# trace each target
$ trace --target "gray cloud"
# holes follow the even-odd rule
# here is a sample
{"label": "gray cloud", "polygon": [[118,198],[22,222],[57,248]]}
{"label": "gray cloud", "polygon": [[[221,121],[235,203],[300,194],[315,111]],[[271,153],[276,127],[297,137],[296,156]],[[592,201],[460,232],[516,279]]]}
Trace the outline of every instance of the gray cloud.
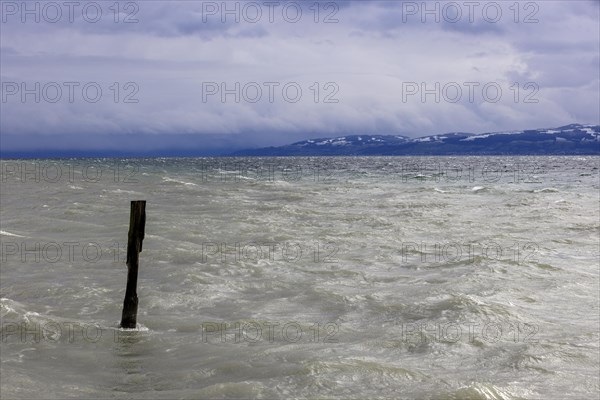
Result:
{"label": "gray cloud", "polygon": [[[2,146],[29,146],[31,135],[55,136],[58,145],[73,146],[60,135],[79,135],[103,144],[102,135],[195,135],[202,138],[226,137],[219,146],[243,147],[281,144],[309,137],[357,133],[421,135],[452,131],[476,132],[557,126],[572,122],[599,123],[599,9],[597,1],[556,1],[520,3],[518,23],[510,2],[500,2],[503,18],[492,24],[479,12],[470,23],[465,13],[459,22],[448,22],[442,14],[437,24],[429,14],[424,24],[414,6],[423,2],[369,1],[321,2],[318,16],[312,3],[280,2],[270,22],[267,7],[262,5],[263,16],[256,23],[248,22],[255,14],[241,14],[239,24],[229,15],[225,24],[210,6],[222,2],[138,2],[137,23],[122,23],[135,8],[121,10],[116,24],[108,2],[97,2],[103,6],[103,17],[96,23],[89,23],[79,13],[72,23],[64,18],[57,23],[22,23],[18,15],[2,15],[7,21],[1,23],[0,70],[3,91],[0,131],[12,138]],[[12,82],[34,88],[37,81],[51,98],[54,81],[63,89],[63,97],[54,104],[43,97],[39,103],[29,94],[22,103],[20,93],[8,95]],[[408,84],[435,90],[437,82],[452,98],[456,86],[462,89],[462,97],[453,103],[443,96],[436,102],[435,94],[403,96]],[[222,103],[220,93],[203,99],[203,90],[210,81],[231,89],[240,84],[240,102],[230,93]],[[280,13],[286,4],[302,4],[302,17],[297,23]],[[487,101],[481,87],[490,83],[501,88],[503,96],[496,102]],[[303,96],[296,102],[287,101],[282,89],[286,84],[301,88]],[[103,96],[96,102],[87,101],[81,90],[87,84],[90,90],[100,86]],[[78,82],[72,103],[68,100],[66,82]],[[273,101],[269,101],[269,82],[277,82]],[[261,2],[239,2],[240,10],[248,9]],[[252,101],[257,86],[263,91],[261,101]],[[526,89],[527,82],[537,83],[539,90]],[[470,101],[469,84],[478,84]],[[523,23],[527,14],[540,22]],[[537,8],[524,9],[528,3],[536,4]],[[167,138],[155,144],[168,146]],[[538,103],[524,103],[527,96]],[[441,2],[440,11],[449,3]]]}

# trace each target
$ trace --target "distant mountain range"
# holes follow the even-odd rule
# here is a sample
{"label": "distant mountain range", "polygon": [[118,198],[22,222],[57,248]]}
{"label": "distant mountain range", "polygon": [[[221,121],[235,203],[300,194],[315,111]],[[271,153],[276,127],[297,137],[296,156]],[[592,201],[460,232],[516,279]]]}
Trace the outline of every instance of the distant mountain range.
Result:
{"label": "distant mountain range", "polygon": [[[284,146],[236,150],[242,148],[235,138],[225,135],[162,134],[158,135],[140,134],[87,136],[85,143],[78,134],[52,135],[38,134],[23,138],[19,135],[0,134],[0,159],[20,158],[127,157],[180,157],[233,156],[376,156],[399,155],[600,155],[600,125],[571,124],[557,128],[475,134],[471,133],[457,132],[414,138],[398,135],[375,135],[367,134],[305,140]],[[26,139],[35,147],[30,149],[20,148]],[[60,144],[69,144],[64,149]],[[248,136],[243,138],[248,144]]]}
{"label": "distant mountain range", "polygon": [[229,154],[233,156],[376,156],[399,155],[600,155],[600,125],[569,124],[565,126],[549,129],[538,129],[477,134],[458,132],[428,136],[412,139],[406,136],[392,135],[355,135],[330,138],[310,139],[282,146],[242,150]]}

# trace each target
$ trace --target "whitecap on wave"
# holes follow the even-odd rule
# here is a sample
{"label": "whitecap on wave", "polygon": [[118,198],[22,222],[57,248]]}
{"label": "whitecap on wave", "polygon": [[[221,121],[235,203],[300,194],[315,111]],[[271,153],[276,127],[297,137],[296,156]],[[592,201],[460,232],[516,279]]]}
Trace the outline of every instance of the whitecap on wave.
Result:
{"label": "whitecap on wave", "polygon": [[534,190],[534,193],[550,193],[559,192],[559,190],[555,188],[542,188],[544,189],[540,189]]}
{"label": "whitecap on wave", "polygon": [[16,234],[2,230],[0,230],[0,235],[2,235],[14,237],[21,237],[23,238],[27,236],[24,236]]}
{"label": "whitecap on wave", "polygon": [[182,180],[173,179],[168,177],[164,177],[162,178],[164,182],[169,182],[176,183],[189,186],[197,186],[195,183],[182,181]]}

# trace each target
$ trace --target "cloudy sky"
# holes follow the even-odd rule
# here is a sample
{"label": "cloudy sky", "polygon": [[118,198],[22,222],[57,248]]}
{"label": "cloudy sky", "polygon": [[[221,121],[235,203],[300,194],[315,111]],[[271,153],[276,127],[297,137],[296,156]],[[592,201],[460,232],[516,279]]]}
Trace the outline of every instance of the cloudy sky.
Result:
{"label": "cloudy sky", "polygon": [[576,122],[597,124],[600,120],[600,14],[598,1],[500,1],[496,2],[316,1],[166,1],[26,2],[1,0],[0,66],[1,92],[0,126],[2,151],[55,149],[106,150],[129,148],[196,148],[206,152],[284,144],[308,138],[361,134],[401,134],[413,137],[457,131],[474,133],[559,126]]}

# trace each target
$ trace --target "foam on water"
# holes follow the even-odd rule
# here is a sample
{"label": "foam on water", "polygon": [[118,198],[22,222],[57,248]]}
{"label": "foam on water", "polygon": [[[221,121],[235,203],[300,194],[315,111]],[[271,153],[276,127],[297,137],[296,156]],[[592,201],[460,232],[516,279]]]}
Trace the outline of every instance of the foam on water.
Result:
{"label": "foam on water", "polygon": [[13,233],[1,230],[0,231],[0,235],[15,237],[20,237],[24,238],[27,236],[20,235]]}

